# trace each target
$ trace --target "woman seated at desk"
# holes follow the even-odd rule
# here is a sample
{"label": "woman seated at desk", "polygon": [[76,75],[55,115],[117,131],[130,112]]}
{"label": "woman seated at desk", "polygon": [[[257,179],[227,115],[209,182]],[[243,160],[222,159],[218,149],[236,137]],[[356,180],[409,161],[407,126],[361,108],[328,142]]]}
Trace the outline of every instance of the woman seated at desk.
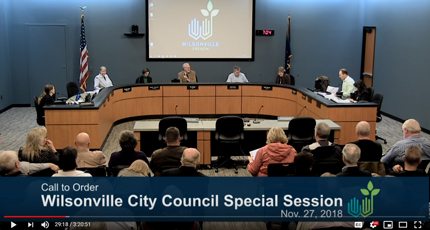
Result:
{"label": "woman seated at desk", "polygon": [[359,102],[370,102],[371,100],[370,96],[371,98],[370,92],[363,81],[361,80],[358,81],[354,83],[355,91],[354,93],[351,93],[350,101],[354,103]]}
{"label": "woman seated at desk", "polygon": [[44,88],[44,92],[39,96],[36,107],[38,108],[37,111],[37,117],[39,118],[43,118],[45,114],[44,115],[44,111],[43,107],[46,105],[50,105],[55,103],[55,98],[54,100],[55,94],[55,89],[54,85],[50,84],[46,84]]}
{"label": "woman seated at desk", "polygon": [[150,75],[150,70],[148,68],[144,68],[142,71],[142,75],[136,79],[136,83],[152,83],[152,78],[148,75]]}
{"label": "woman seated at desk", "polygon": [[248,165],[248,170],[253,176],[266,177],[268,176],[268,165],[274,163],[294,163],[294,159],[297,154],[296,150],[291,146],[287,144],[288,140],[283,129],[279,127],[272,127],[269,131],[267,135],[267,145],[259,149],[256,154],[255,157],[251,156],[248,157],[250,163]]}
{"label": "woman seated at desk", "polygon": [[285,67],[280,66],[278,69],[278,74],[276,78],[276,82],[274,83],[279,84],[284,84],[291,85],[291,79],[289,75],[287,74],[285,69],[283,68]]}

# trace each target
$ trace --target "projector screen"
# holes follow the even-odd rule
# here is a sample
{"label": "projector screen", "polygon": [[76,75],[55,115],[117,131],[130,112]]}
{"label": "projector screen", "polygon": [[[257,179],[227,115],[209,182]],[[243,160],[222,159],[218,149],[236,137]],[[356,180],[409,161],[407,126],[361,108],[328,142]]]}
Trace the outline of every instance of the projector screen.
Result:
{"label": "projector screen", "polygon": [[254,0],[147,0],[147,60],[168,60],[217,59],[230,59],[253,60],[254,34]]}

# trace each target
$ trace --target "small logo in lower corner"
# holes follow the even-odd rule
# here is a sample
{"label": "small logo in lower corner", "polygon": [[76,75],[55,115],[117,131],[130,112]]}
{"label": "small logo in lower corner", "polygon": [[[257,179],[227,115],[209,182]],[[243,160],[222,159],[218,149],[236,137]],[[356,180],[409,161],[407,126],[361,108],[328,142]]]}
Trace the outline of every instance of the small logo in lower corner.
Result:
{"label": "small logo in lower corner", "polygon": [[373,214],[374,208],[373,204],[373,199],[380,191],[380,189],[374,189],[373,185],[371,181],[368,182],[367,188],[361,189],[360,188],[361,193],[365,196],[365,198],[361,200],[361,204],[360,205],[360,200],[355,197],[352,198],[348,204],[348,213],[352,216],[356,217],[360,216],[367,217]]}

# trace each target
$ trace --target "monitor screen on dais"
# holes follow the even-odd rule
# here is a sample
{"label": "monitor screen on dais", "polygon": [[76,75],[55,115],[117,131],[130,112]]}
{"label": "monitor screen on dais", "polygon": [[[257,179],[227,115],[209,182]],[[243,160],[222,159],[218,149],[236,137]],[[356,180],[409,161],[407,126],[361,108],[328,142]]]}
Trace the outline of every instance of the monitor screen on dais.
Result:
{"label": "monitor screen on dais", "polygon": [[235,0],[231,1],[219,0],[209,0],[205,1],[195,0],[149,0],[147,3],[147,60],[174,59],[228,59],[253,60],[253,34],[254,0]]}

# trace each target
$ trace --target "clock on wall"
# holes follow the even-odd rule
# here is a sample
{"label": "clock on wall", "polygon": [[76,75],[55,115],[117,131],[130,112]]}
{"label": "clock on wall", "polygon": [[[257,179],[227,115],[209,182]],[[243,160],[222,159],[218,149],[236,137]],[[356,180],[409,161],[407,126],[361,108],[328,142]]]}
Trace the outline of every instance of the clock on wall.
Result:
{"label": "clock on wall", "polygon": [[256,35],[259,36],[274,36],[274,30],[256,30]]}

